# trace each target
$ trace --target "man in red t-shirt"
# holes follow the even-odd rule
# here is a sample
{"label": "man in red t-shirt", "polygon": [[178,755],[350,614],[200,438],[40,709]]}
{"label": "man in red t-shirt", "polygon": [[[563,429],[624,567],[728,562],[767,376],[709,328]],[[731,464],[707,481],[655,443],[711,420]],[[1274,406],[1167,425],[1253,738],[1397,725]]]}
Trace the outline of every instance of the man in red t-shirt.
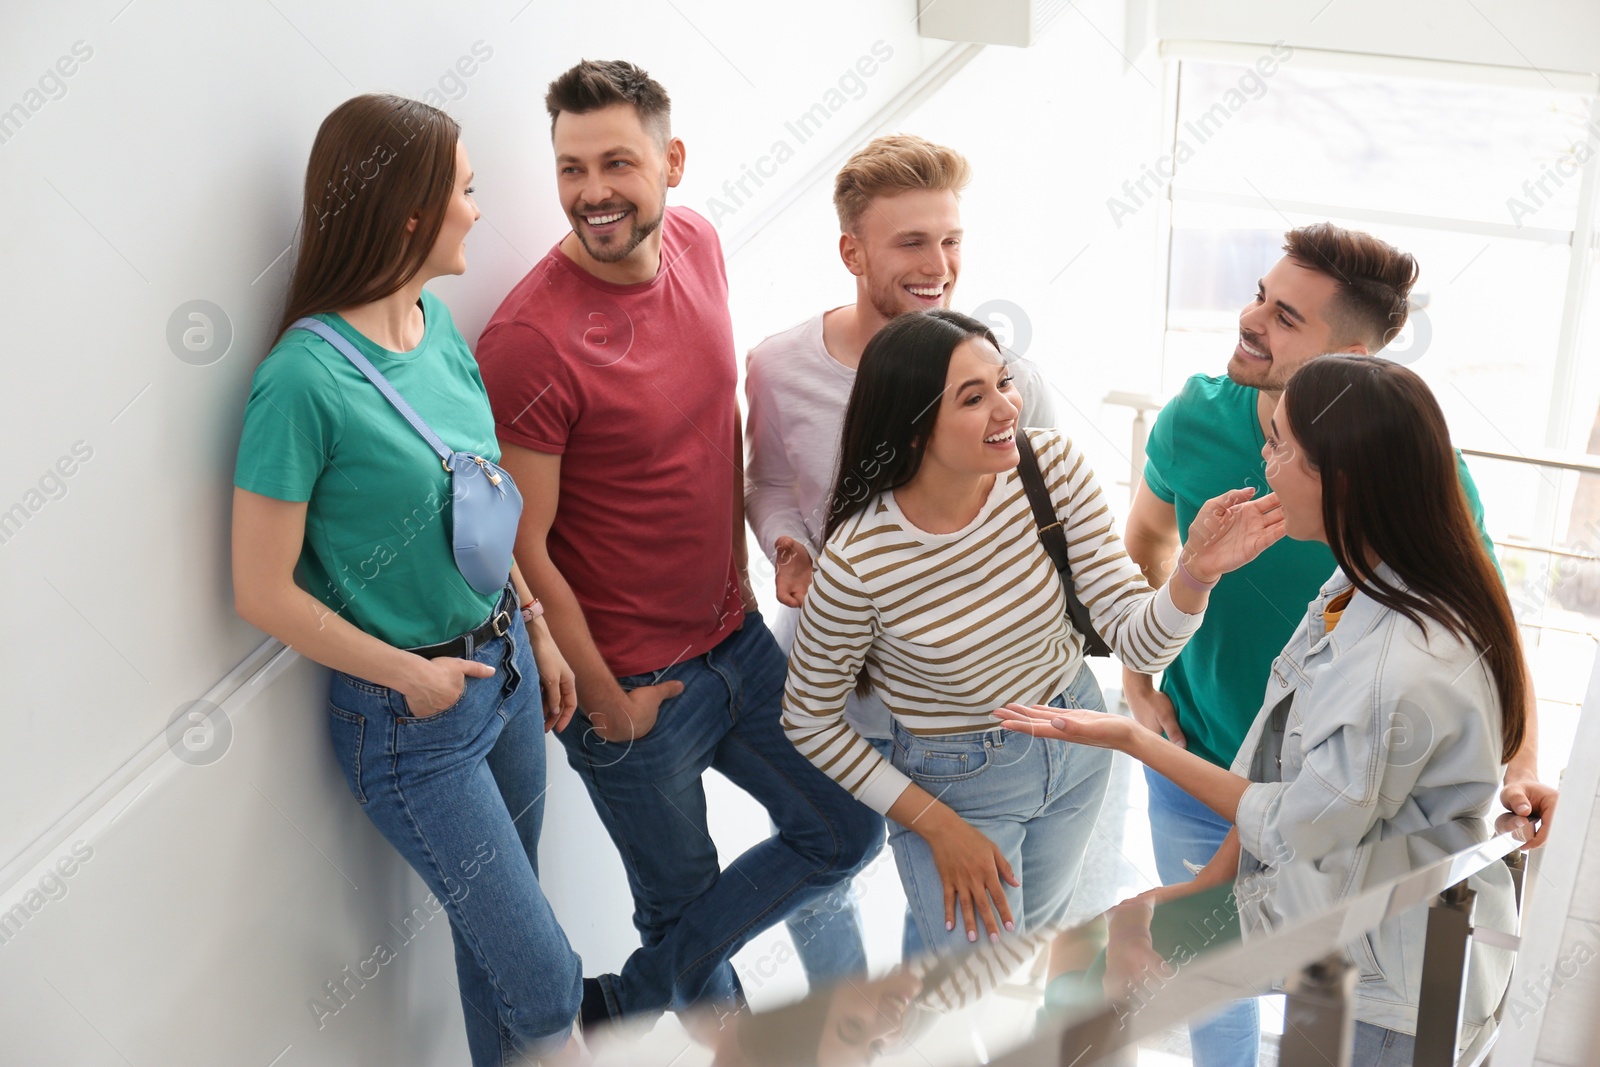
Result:
{"label": "man in red t-shirt", "polygon": [[[854,874],[881,846],[881,823],[793,748],[778,723],[786,663],[755,607],[745,572],[742,453],[736,394],[736,366],[720,243],[711,224],[687,208],[666,208],[666,191],[682,179],[685,145],[670,134],[670,102],[662,87],[631,63],[583,61],[554,81],[547,96],[561,203],[574,229],[508,294],[479,339],[477,356],[495,413],[503,460],[525,498],[515,556],[577,678],[579,720],[559,735],[624,860],[643,944],[617,974],[584,980],[583,1024],[708,1002],[737,1005],[742,997],[728,957],[762,929]],[[759,800],[780,831],[721,870],[707,828],[702,773],[713,767]]]}

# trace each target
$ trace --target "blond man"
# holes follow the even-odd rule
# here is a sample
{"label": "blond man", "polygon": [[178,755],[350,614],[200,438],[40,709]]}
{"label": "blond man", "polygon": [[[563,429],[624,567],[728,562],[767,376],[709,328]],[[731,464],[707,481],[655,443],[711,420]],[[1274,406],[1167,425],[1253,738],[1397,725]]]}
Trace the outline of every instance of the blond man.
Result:
{"label": "blond man", "polygon": [[[877,138],[852,155],[835,179],[834,202],[840,223],[839,254],[855,281],[855,301],[812,316],[792,328],[766,338],[748,354],[746,388],[748,407],[746,514],[761,548],[776,567],[776,596],[782,605],[772,627],[781,647],[788,648],[822,543],[844,416],[859,361],[869,340],[891,319],[908,311],[950,306],[961,265],[962,228],[958,197],[971,178],[967,160],[956,151],[915,136],[897,135]],[[809,980],[816,985],[864,970],[859,913],[842,890],[810,909],[801,909],[788,922]],[[1047,385],[1033,364],[1018,358],[1010,365],[1022,400],[1021,426],[1055,426]],[[869,742],[888,744],[890,715],[877,696],[852,694],[844,716]],[[904,950],[915,949],[914,927],[907,926]]]}

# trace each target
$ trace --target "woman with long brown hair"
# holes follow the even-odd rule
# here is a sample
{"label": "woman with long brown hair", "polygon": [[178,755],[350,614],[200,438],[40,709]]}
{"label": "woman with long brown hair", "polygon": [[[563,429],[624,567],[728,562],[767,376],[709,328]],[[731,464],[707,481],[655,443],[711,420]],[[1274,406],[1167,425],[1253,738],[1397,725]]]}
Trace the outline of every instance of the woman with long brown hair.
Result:
{"label": "woman with long brown hair", "polygon": [[[332,671],[327,722],[335,754],[355,800],[424,880],[450,918],[469,1046],[474,1065],[497,1065],[572,1052],[582,970],[539,885],[536,862],[545,780],[543,730],[564,727],[575,710],[573,679],[506,547],[502,558],[452,536],[453,524],[466,523],[460,471],[442,462],[418,421],[456,457],[472,452],[492,466],[499,458],[491,410],[472,353],[427,281],[465,270],[464,238],[477,218],[470,164],[455,121],[436,108],[390,95],[363,95],[336,107],[319,128],[308,165],[298,255],[279,338],[254,375],[235,473],[232,560],[238,614]],[[503,473],[492,474],[495,493],[514,492]],[[380,378],[410,407],[403,409],[379,389]]]}
{"label": "woman with long brown hair", "polygon": [[[1112,719],[1085,656],[1085,634],[1068,621],[1063,579],[1047,551],[1027,487],[1035,475],[1071,553],[1071,587],[1109,647],[1137,670],[1161,670],[1198,627],[1216,579],[1249,561],[1283,534],[1272,500],[1238,489],[1209,500],[1193,526],[1180,580],[1153,591],[1126,556],[1091,466],[1077,446],[1060,431],[1022,428],[1017,393],[996,338],[980,321],[946,308],[902,314],[877,333],[865,348],[844,420],[837,477],[826,524],[827,544],[801,611],[784,699],[785,729],[798,750],[860,801],[891,820],[890,840],[919,939],[931,951],[949,953],[988,933],[1047,926],[1064,918],[1109,780],[1111,754],[1053,742],[1032,743],[997,728],[991,712],[1011,700],[1048,701]],[[874,747],[842,716],[847,697],[863,675],[891,712],[893,744]]]}
{"label": "woman with long brown hair", "polygon": [[[1236,824],[1216,857],[1194,881],[1157,890],[1153,896],[1173,897],[1293,860],[1315,861],[1336,894],[1346,887],[1356,846],[1463,820],[1482,820],[1496,798],[1504,764],[1521,746],[1529,697],[1519,635],[1507,593],[1470,518],[1445,420],[1434,396],[1417,375],[1392,361],[1364,356],[1328,355],[1310,361],[1291,378],[1276,410],[1262,456],[1290,538],[1327,542],[1338,566],[1273,666],[1263,704],[1230,772],[1221,769],[1125,719],[1015,704],[997,713],[1010,730],[1126,751]],[[1408,1065],[1420,995],[1420,956],[1426,908],[1385,923],[1351,950],[1362,972],[1357,998],[1356,1065]],[[1488,1021],[1510,975],[1505,959],[1475,959],[1461,1040],[1470,1042]],[[1479,890],[1509,895],[1509,879],[1496,867]]]}

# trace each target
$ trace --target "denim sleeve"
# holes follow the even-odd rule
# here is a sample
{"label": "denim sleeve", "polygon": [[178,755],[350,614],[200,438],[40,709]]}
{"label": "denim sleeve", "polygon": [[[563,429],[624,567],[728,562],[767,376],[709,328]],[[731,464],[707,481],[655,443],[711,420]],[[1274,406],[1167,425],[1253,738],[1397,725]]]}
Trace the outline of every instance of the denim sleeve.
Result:
{"label": "denim sleeve", "polygon": [[1415,830],[1474,813],[1498,779],[1497,740],[1498,706],[1482,683],[1482,669],[1466,646],[1448,655],[1430,655],[1418,636],[1376,632],[1367,639],[1387,642],[1383,655],[1354,665],[1381,663],[1376,681],[1369,670],[1325,671],[1296,712],[1285,741],[1285,768],[1290,765],[1289,745],[1298,745],[1302,761],[1291,781],[1250,784],[1240,801],[1236,817],[1242,846],[1256,857],[1279,863],[1292,859],[1315,860],[1358,845],[1378,822],[1392,819],[1404,809],[1415,808]]}

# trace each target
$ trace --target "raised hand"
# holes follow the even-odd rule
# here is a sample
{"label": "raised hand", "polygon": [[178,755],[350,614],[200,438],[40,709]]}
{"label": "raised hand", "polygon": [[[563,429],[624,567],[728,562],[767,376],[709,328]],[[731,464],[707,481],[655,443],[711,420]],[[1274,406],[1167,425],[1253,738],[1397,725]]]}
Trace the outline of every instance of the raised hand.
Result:
{"label": "raised hand", "polygon": [[1183,565],[1197,581],[1209,583],[1249,562],[1285,534],[1284,519],[1275,494],[1270,493],[1256,500],[1253,486],[1227,492],[1206,502],[1191,524],[1182,555]]}

